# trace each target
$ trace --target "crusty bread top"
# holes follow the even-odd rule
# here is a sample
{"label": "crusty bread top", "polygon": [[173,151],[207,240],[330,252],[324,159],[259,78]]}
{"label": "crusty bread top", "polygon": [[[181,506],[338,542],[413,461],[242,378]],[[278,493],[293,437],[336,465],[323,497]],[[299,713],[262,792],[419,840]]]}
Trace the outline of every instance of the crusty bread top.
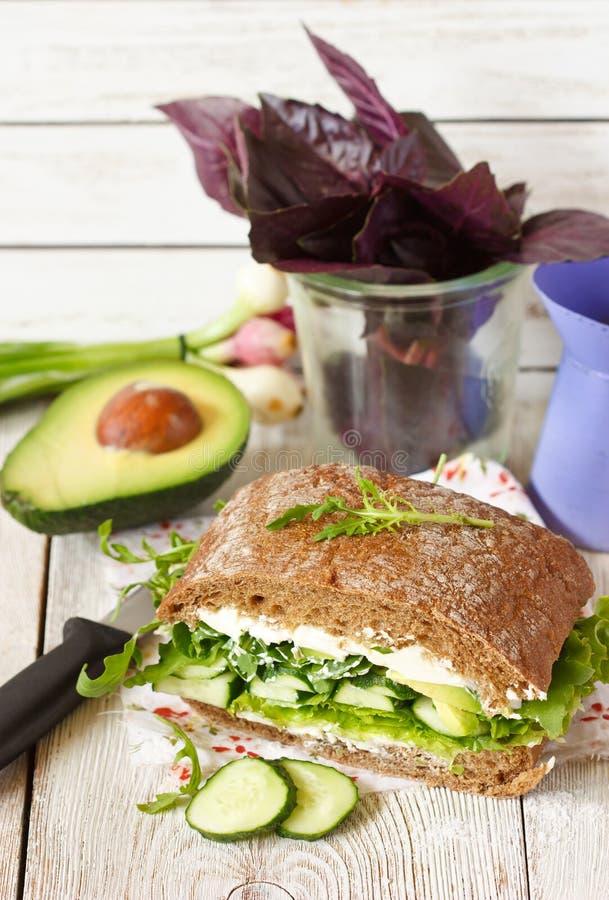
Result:
{"label": "crusty bread top", "polygon": [[291,506],[319,502],[328,495],[341,496],[351,505],[361,506],[361,495],[350,466],[328,464],[275,473],[261,478],[238,490],[205,534],[183,577],[162,602],[158,617],[166,622],[185,621],[195,626],[200,608],[237,607],[240,611],[292,629],[301,624],[316,625],[333,634],[383,646],[400,648],[415,640],[441,658],[451,660],[455,670],[483,686],[488,706],[505,707],[506,692],[512,690],[525,697],[530,686],[545,693],[550,682],[552,665],[581,608],[595,587],[586,562],[566,539],[504,511],[442,487],[362,467],[361,474],[385,490],[397,493],[423,511],[456,512],[494,520],[494,528],[433,524],[405,527],[393,532],[313,542],[322,524],[309,519],[272,532],[264,526]]}

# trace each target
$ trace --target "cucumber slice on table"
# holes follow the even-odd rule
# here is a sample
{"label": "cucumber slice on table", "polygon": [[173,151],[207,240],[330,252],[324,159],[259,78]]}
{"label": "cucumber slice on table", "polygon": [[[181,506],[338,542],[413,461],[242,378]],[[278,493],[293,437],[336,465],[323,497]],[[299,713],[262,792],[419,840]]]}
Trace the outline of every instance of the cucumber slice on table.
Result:
{"label": "cucumber slice on table", "polygon": [[284,837],[307,840],[314,840],[327,834],[340,824],[356,805],[358,798],[358,789],[350,778],[330,766],[310,762],[291,759],[281,759],[280,764],[294,782],[297,792],[297,803],[291,814],[278,825],[277,832]]}
{"label": "cucumber slice on table", "polygon": [[287,818],[295,807],[296,799],[296,789],[290,777],[278,767],[264,760],[243,757],[225,765],[212,775],[193,798],[186,810],[186,818],[190,826],[209,838],[219,841],[230,841],[248,837],[254,833],[268,829]]}

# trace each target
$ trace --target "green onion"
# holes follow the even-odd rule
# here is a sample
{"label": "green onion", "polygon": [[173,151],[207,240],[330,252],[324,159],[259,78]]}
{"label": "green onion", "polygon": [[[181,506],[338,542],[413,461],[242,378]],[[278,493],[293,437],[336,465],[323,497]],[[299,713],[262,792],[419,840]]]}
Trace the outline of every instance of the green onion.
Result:
{"label": "green onion", "polygon": [[147,360],[184,360],[191,363],[204,365],[206,355],[213,357],[210,347],[232,335],[240,326],[255,316],[272,314],[284,306],[287,298],[286,276],[265,265],[250,263],[237,274],[237,298],[234,304],[215,321],[202,328],[184,335],[139,342],[87,344],[60,342],[12,342],[0,343],[0,404],[36,395],[55,393],[91,374],[123,364]]}

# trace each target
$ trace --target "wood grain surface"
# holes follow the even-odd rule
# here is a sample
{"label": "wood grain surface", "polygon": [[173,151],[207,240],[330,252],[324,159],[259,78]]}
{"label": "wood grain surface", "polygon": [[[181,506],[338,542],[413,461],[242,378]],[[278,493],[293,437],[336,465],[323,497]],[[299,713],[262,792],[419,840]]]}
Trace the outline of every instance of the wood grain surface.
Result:
{"label": "wood grain surface", "polygon": [[345,111],[349,106],[322,68],[299,25],[303,22],[355,56],[378,81],[389,99],[401,108],[422,109],[435,118],[607,118],[606,46],[609,39],[609,26],[604,0],[443,0],[286,0],[128,2],[72,2],[1,2],[0,6],[0,121],[149,121],[160,117],[151,109],[154,102],[201,94],[235,94],[253,99],[258,90],[297,96]]}
{"label": "wood grain surface", "polygon": [[[488,158],[502,185],[525,178],[531,186],[530,211],[567,205],[609,211],[609,82],[607,76],[609,6],[602,0],[364,0],[111,0],[0,1],[0,339],[115,340],[175,333],[207,321],[231,299],[234,271],[246,257],[247,224],[222,212],[199,188],[187,146],[153,107],[159,101],[200,93],[233,94],[253,99],[258,89],[315,100],[346,113],[349,104],[329,79],[299,28],[301,20],[360,59],[397,107],[425,109],[468,164]],[[559,767],[524,801],[494,801],[415,786],[405,792],[365,797],[351,821],[326,840],[310,845],[267,837],[228,846],[207,843],[186,827],[180,812],[146,818],[134,806],[164,787],[158,770],[132,766],[117,702],[112,699],[85,703],[31,752],[0,773],[0,900],[285,900],[490,900],[606,900],[609,894],[606,854],[609,841],[609,762],[586,761]],[[47,542],[0,514],[1,624],[0,682],[59,641],[63,622],[70,614],[101,616],[112,603],[95,537],[76,535],[51,540],[47,571]],[[560,341],[529,288],[510,465],[526,482],[560,352]],[[310,413],[282,428],[255,427],[245,466],[223,490],[230,490],[261,468],[307,458]],[[44,405],[29,404],[0,411],[0,459],[34,421]],[[600,590],[609,591],[609,556],[588,555]]]}
{"label": "wood grain surface", "polygon": [[[4,213],[0,219],[0,246],[87,246],[146,245],[245,246],[247,238],[247,221],[224,212],[202,191],[196,178],[190,150],[175,129],[167,125],[116,126],[112,125],[48,125],[42,129],[31,126],[0,126],[0,188]],[[531,190],[527,208],[532,214],[556,207],[581,207],[597,211],[609,208],[609,123],[449,123],[439,126],[466,166],[488,159],[501,187],[525,179]]]}
{"label": "wood grain surface", "polygon": [[[155,249],[114,249],[0,250],[0,268],[10,289],[11,318],[0,322],[0,340],[63,340],[68,334],[81,341],[121,341],[135,334],[144,339],[185,332],[203,324],[214,316],[216,310],[234,299],[235,272],[250,257],[246,248],[224,249],[204,247],[195,249],[175,248],[159,251]],[[525,293],[526,322],[523,329],[520,363],[523,368],[548,368],[557,365],[561,350],[560,340],[529,280],[525,278],[522,287]]]}
{"label": "wood grain surface", "polygon": [[[0,684],[2,684],[35,659],[40,650],[40,627],[44,620],[46,555],[47,539],[26,530],[3,512],[0,516],[0,555],[1,565],[0,616],[2,639],[0,645]],[[0,898],[11,898],[16,896],[19,884],[22,856],[21,850],[22,824],[27,814],[26,805],[29,787],[29,771],[32,760],[29,754],[22,756],[0,772]],[[42,404],[36,403],[4,411],[0,420],[0,457],[3,461],[6,454],[40,414]]]}

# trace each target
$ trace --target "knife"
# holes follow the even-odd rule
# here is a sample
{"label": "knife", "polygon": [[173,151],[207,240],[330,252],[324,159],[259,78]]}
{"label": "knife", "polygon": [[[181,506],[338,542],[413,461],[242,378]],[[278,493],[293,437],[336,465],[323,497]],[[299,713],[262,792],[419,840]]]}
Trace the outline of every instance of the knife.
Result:
{"label": "knife", "polygon": [[76,707],[83,698],[76,691],[75,687],[78,676],[84,663],[89,665],[88,675],[100,675],[104,657],[121,651],[124,645],[140,627],[154,620],[154,609],[149,589],[140,587],[127,597],[116,616],[113,609],[100,623],[80,617],[68,618],[63,628],[63,643],[41,657],[0,687],[0,770],[26,750]]}

